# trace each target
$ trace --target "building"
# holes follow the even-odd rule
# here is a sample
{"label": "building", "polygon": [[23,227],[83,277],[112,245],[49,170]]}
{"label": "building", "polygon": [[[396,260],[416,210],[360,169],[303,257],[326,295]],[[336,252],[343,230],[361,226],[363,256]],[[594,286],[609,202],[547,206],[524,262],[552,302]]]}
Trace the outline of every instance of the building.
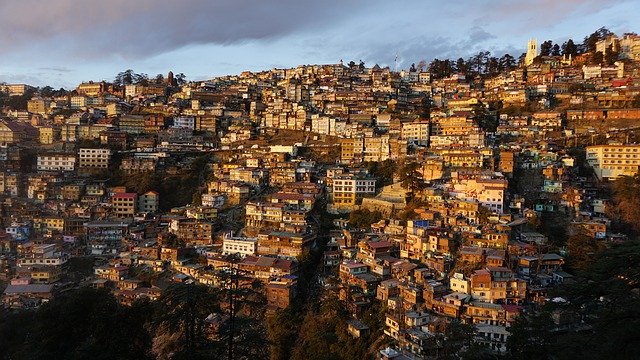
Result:
{"label": "building", "polygon": [[534,60],[538,55],[538,44],[537,39],[530,39],[528,42],[527,50],[525,60],[525,66],[527,66],[532,65]]}
{"label": "building", "polygon": [[222,253],[225,255],[237,254],[243,257],[253,255],[255,255],[257,251],[257,246],[258,242],[257,238],[234,237],[230,234],[225,234],[223,240]]}
{"label": "building", "polygon": [[402,124],[402,139],[407,141],[408,143],[412,143],[416,145],[427,146],[429,141],[429,134],[430,124],[428,120],[419,120]]}
{"label": "building", "polygon": [[594,171],[599,180],[608,180],[615,179],[623,175],[627,175],[631,176],[637,174],[640,166],[640,145],[634,144],[630,145],[614,144],[606,145],[588,146],[586,157],[587,162]]}
{"label": "building", "polygon": [[136,212],[137,198],[138,198],[137,194],[133,193],[123,193],[115,193],[111,198],[112,210],[112,214],[118,217],[133,217]]}
{"label": "building", "polygon": [[274,255],[288,257],[296,257],[301,255],[312,247],[315,242],[315,236],[311,234],[295,233],[278,231],[276,232],[270,232],[266,234],[259,234],[257,240],[257,253],[260,255]]}
{"label": "building", "polygon": [[131,134],[139,134],[145,132],[145,117],[142,115],[131,115],[130,114],[121,116],[119,123],[119,127],[120,131]]}
{"label": "building", "polygon": [[92,96],[97,96],[101,94],[106,91],[106,82],[101,82],[95,83],[91,81],[85,83],[81,83],[76,89],[77,93],[81,95]]}
{"label": "building", "polygon": [[38,128],[39,134],[39,140],[40,144],[52,144],[55,142],[60,140],[61,133],[60,128],[56,127],[48,126]]}
{"label": "building", "polygon": [[159,209],[160,200],[159,199],[159,193],[152,191],[148,191],[138,197],[138,212],[143,213],[157,213]]}
{"label": "building", "polygon": [[72,154],[49,154],[45,155],[37,155],[37,171],[74,171],[76,164],[76,156]]}
{"label": "building", "polygon": [[272,311],[278,309],[284,309],[288,307],[297,294],[296,287],[297,289],[297,277],[292,275],[291,275],[273,279],[268,282],[266,286],[266,294],[268,306],[268,310]]}
{"label": "building", "polygon": [[111,155],[111,149],[94,149],[80,148],[79,151],[79,167],[86,168],[93,168],[104,169],[108,168]]}
{"label": "building", "polygon": [[336,175],[333,179],[332,192],[333,205],[338,208],[352,208],[361,202],[363,197],[369,197],[375,195],[376,183],[376,179],[364,174],[344,174],[340,175]]}

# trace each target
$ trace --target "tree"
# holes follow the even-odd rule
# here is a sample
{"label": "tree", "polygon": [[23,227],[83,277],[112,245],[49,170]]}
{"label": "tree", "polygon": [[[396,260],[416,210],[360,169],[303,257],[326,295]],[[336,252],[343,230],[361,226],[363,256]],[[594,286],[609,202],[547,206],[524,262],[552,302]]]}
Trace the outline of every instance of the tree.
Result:
{"label": "tree", "polygon": [[555,44],[554,44],[551,51],[551,55],[554,56],[559,56],[561,55],[561,51],[560,47],[557,43]]}
{"label": "tree", "polygon": [[137,85],[145,86],[149,85],[149,78],[147,74],[142,73],[140,74],[134,74],[133,79],[133,83]]}
{"label": "tree", "polygon": [[568,39],[562,46],[562,55],[570,56],[576,56],[578,53],[578,47],[577,47],[572,39]]}
{"label": "tree", "polygon": [[640,242],[635,239],[613,245],[596,256],[596,260],[586,269],[578,273],[576,280],[557,289],[551,296],[557,296],[566,299],[566,303],[554,306],[551,310],[573,314],[574,321],[589,330],[580,332],[570,331],[557,338],[557,343],[554,347],[554,359],[600,359],[610,356],[621,359],[636,358],[635,352],[640,345],[640,339],[637,335],[640,331],[640,299],[637,295],[640,278]]}
{"label": "tree", "polygon": [[103,288],[98,290],[86,287],[57,297],[37,309],[12,314],[0,312],[0,347],[3,359],[84,359],[88,358],[104,360],[111,359],[151,359],[151,338],[144,325],[153,316],[149,303],[136,303],[131,307],[125,307],[119,304],[111,293]]}
{"label": "tree", "polygon": [[186,84],[186,76],[184,73],[180,73],[176,75],[175,76],[174,78],[177,85],[177,86],[181,86],[185,84]]}
{"label": "tree", "polygon": [[595,31],[595,32],[584,38],[583,45],[585,52],[596,52],[596,46],[598,41],[603,40],[610,36],[614,34],[605,27],[601,27],[601,28]]}
{"label": "tree", "polygon": [[426,70],[428,64],[427,64],[426,60],[423,59],[422,61],[421,59],[417,66],[417,70],[420,72],[422,72]]}
{"label": "tree", "polygon": [[547,40],[540,45],[540,56],[548,56],[552,53],[551,52],[553,46],[553,42],[551,40]]}
{"label": "tree", "polygon": [[39,94],[44,97],[50,97],[54,95],[55,90],[50,86],[45,86],[39,89]]}
{"label": "tree", "polygon": [[508,71],[513,69],[516,65],[516,59],[512,56],[509,54],[504,54],[500,59],[499,61],[500,67],[502,71]]}
{"label": "tree", "polygon": [[594,64],[602,64],[604,61],[604,55],[602,52],[598,51],[597,50],[594,54],[593,52],[593,58],[592,56],[591,63]]}
{"label": "tree", "polygon": [[507,353],[510,359],[527,360],[544,359],[548,359],[550,356],[553,337],[551,330],[553,322],[549,313],[541,311],[533,310],[532,312],[520,314],[509,328],[510,335],[507,340]]}
{"label": "tree", "polygon": [[412,198],[419,192],[424,189],[425,185],[423,181],[422,176],[418,170],[420,168],[420,164],[416,162],[411,162],[406,164],[398,170],[398,177],[402,185],[402,187],[410,192]]}
{"label": "tree", "polygon": [[456,69],[459,73],[467,74],[468,70],[468,68],[467,64],[463,58],[461,57],[459,58],[458,58],[455,65]]}
{"label": "tree", "polygon": [[411,72],[415,72],[417,71],[415,63],[412,63],[409,70]]}
{"label": "tree", "polygon": [[205,331],[205,320],[207,316],[219,310],[217,299],[217,294],[214,289],[203,285],[193,283],[191,284],[174,284],[167,288],[158,299],[158,309],[155,316],[154,327],[156,333],[157,345],[154,351],[160,354],[170,351],[174,353],[176,358],[211,358],[213,345],[207,338]]}
{"label": "tree", "polygon": [[613,48],[613,44],[610,44],[607,48],[604,57],[603,61],[608,65],[613,65],[618,59],[619,51]]}
{"label": "tree", "polygon": [[584,270],[595,260],[598,253],[604,250],[604,243],[583,232],[579,232],[572,235],[567,239],[567,248],[569,255],[569,263],[572,268],[578,270]]}
{"label": "tree", "polygon": [[640,173],[633,176],[620,176],[613,184],[613,206],[607,208],[608,212],[615,220],[624,224],[627,231],[631,230],[636,232],[640,232],[640,195]]}
{"label": "tree", "polygon": [[134,83],[135,75],[136,75],[133,70],[129,69],[124,71],[117,74],[115,78],[113,83],[117,86],[121,86],[130,85]]}
{"label": "tree", "polygon": [[349,220],[349,226],[356,228],[365,229],[369,228],[372,224],[377,222],[382,219],[382,214],[378,211],[371,211],[367,209],[362,209],[360,210],[355,210],[350,213]]}
{"label": "tree", "polygon": [[165,81],[164,75],[160,73],[159,74],[158,73],[154,79],[154,83],[157,84],[163,84]]}

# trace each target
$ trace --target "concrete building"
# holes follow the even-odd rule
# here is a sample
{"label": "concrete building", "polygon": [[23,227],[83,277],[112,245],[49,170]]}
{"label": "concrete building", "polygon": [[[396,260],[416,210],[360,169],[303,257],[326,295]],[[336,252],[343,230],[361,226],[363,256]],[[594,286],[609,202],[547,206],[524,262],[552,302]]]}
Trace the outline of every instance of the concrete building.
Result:
{"label": "concrete building", "polygon": [[628,145],[617,144],[618,145],[600,145],[587,147],[586,161],[592,167],[598,179],[603,180],[615,179],[623,175],[627,175],[631,176],[637,174],[640,166],[640,145],[636,144]]}
{"label": "concrete building", "polygon": [[133,217],[136,212],[137,198],[137,194],[133,193],[116,193],[111,197],[112,211],[113,215],[117,217]]}
{"label": "concrete building", "polygon": [[76,164],[76,156],[73,154],[47,154],[45,155],[38,155],[37,160],[37,171],[74,171]]}
{"label": "concrete building", "polygon": [[111,155],[111,149],[91,149],[83,148],[79,150],[79,166],[85,168],[99,168],[104,169],[108,168]]}

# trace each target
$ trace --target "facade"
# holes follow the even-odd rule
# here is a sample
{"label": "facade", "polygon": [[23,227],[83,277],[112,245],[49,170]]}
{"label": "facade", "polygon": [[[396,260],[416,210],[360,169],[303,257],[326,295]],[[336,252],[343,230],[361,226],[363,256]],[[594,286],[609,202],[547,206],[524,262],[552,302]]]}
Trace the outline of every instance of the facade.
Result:
{"label": "facade", "polygon": [[112,213],[117,217],[133,217],[136,212],[137,198],[138,198],[137,194],[133,193],[115,193],[111,198],[112,209]]}
{"label": "facade", "polygon": [[243,257],[246,256],[255,255],[257,251],[257,244],[258,242],[256,238],[235,237],[225,234],[223,240],[222,253],[225,255],[237,254]]}
{"label": "facade", "polygon": [[621,145],[600,145],[587,147],[586,159],[588,164],[594,171],[599,180],[612,180],[624,175],[632,176],[638,173],[640,166],[640,145]]}
{"label": "facade", "polygon": [[159,209],[160,202],[158,193],[154,191],[148,191],[138,197],[138,212],[143,213],[157,213]]}
{"label": "facade", "polygon": [[48,154],[46,155],[38,155],[37,160],[37,171],[74,171],[76,166],[76,156],[69,154]]}
{"label": "facade", "polygon": [[332,193],[333,201],[333,205],[337,207],[345,207],[349,208],[354,206],[361,202],[362,198],[375,195],[375,191],[376,179],[365,175],[344,174],[342,175],[338,175],[333,178]]}
{"label": "facade", "polygon": [[94,149],[80,148],[79,151],[79,167],[88,168],[93,168],[104,169],[108,168],[111,155],[111,149]]}
{"label": "facade", "polygon": [[404,123],[402,126],[402,139],[407,141],[408,143],[412,143],[416,145],[427,146],[429,141],[429,136],[430,122],[426,120],[413,121],[415,122]]}

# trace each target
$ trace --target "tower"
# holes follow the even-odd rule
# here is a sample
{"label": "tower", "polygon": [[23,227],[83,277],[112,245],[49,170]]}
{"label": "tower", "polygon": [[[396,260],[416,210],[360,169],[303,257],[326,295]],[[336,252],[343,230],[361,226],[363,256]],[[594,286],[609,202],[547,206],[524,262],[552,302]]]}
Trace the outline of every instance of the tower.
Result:
{"label": "tower", "polygon": [[538,56],[538,46],[537,39],[529,39],[528,44],[527,51],[525,59],[525,65],[528,66],[532,64],[534,59]]}

